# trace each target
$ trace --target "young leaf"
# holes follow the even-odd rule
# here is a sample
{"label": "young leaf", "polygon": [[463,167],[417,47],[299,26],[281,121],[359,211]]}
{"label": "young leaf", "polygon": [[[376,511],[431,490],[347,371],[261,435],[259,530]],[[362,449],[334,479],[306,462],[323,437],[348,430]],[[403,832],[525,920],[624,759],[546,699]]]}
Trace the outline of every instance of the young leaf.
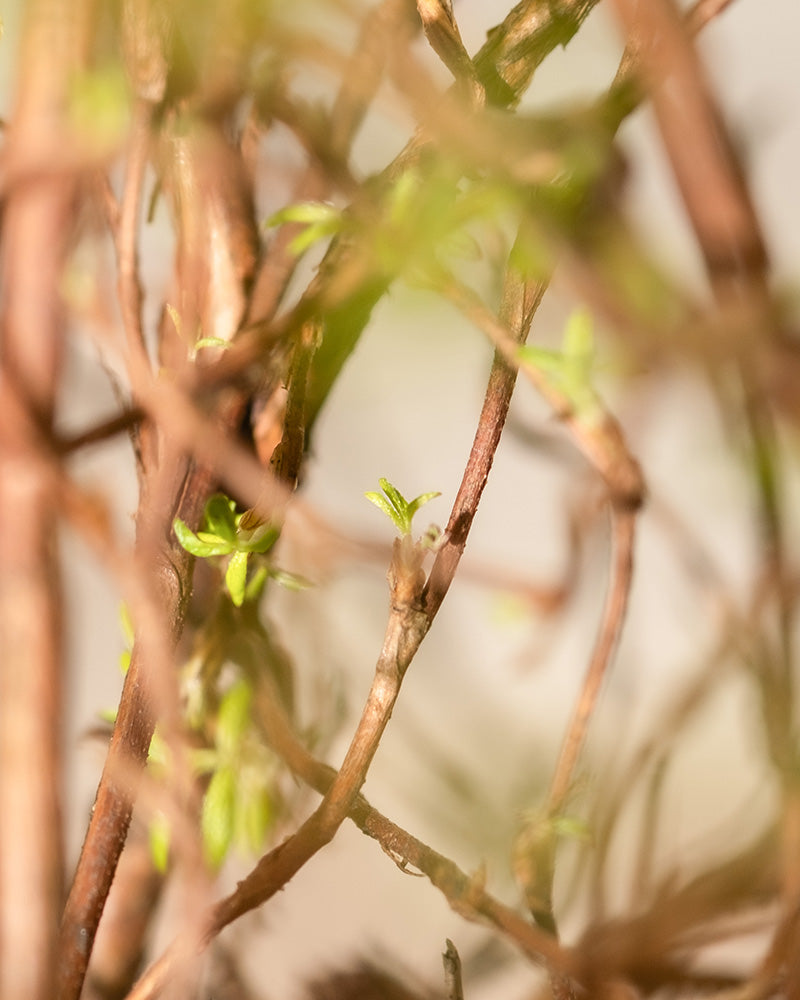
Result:
{"label": "young leaf", "polygon": [[420,495],[408,504],[407,511],[409,523],[421,506],[441,495],[440,491],[434,491]]}
{"label": "young leaf", "polygon": [[271,798],[266,788],[262,788],[250,790],[249,794],[240,797],[238,804],[236,819],[237,842],[241,843],[245,848],[254,853],[259,852],[263,847],[265,839],[273,818],[273,811]]}
{"label": "young leaf", "polygon": [[222,757],[229,760],[235,757],[244,735],[250,725],[251,715],[252,691],[248,682],[240,679],[225,694],[220,703],[217,719],[216,745]]}
{"label": "young leaf", "polygon": [[279,537],[279,529],[268,524],[261,524],[257,528],[247,531],[241,530],[241,524],[237,533],[237,548],[242,551],[263,554],[271,549]]}
{"label": "young leaf", "polygon": [[275,580],[277,584],[288,590],[297,591],[308,589],[314,585],[310,581],[299,575],[275,568],[269,568],[268,573],[269,577]]}
{"label": "young leaf", "polygon": [[244,602],[251,602],[257,600],[261,596],[266,582],[270,575],[268,568],[264,565],[260,565],[246,585],[244,597]]}
{"label": "young leaf", "polygon": [[389,516],[402,535],[410,534],[412,526],[412,519],[419,508],[430,500],[440,495],[439,491],[422,494],[409,503],[394,485],[384,478],[380,478],[379,482],[385,496],[372,491],[364,493],[367,498]]}
{"label": "young leaf", "polygon": [[203,540],[197,535],[179,518],[175,518],[173,525],[174,532],[181,546],[192,555],[203,558],[219,555],[225,555],[231,551],[231,543],[212,535],[216,540],[212,542]]}
{"label": "young leaf", "polygon": [[202,337],[194,344],[194,350],[197,351],[204,348],[218,348],[224,350],[230,349],[232,346],[232,342],[219,337]]}
{"label": "young leaf", "polygon": [[307,226],[291,240],[288,247],[290,253],[298,256],[316,242],[336,234],[342,228],[343,216],[340,210],[329,204],[321,202],[300,202],[286,207],[271,216],[266,225],[272,227],[287,223],[303,224]]}
{"label": "young leaf", "polygon": [[320,223],[340,219],[342,213],[334,206],[328,203],[316,201],[294,203],[286,206],[273,214],[268,220],[266,225],[271,228],[286,223],[302,223],[307,224]]}
{"label": "young leaf", "polygon": [[365,493],[365,497],[378,507],[382,511],[387,514],[401,533],[405,533],[405,523],[403,519],[385,497],[379,493],[370,491]]}
{"label": "young leaf", "polygon": [[201,819],[201,829],[205,858],[210,867],[214,869],[218,868],[224,859],[230,846],[234,829],[234,815],[236,802],[235,777],[233,767],[223,766],[213,774],[203,800]]}
{"label": "young leaf", "polygon": [[247,567],[249,554],[247,551],[235,551],[231,557],[225,575],[225,583],[233,604],[237,607],[241,607],[244,601],[246,586]]}
{"label": "young leaf", "polygon": [[591,314],[586,308],[577,308],[570,314],[564,334],[563,351],[565,358],[585,364],[593,358],[594,350],[593,323]]}
{"label": "young leaf", "polygon": [[[235,506],[233,502],[221,494],[215,494],[208,501],[205,507],[204,518],[208,531],[232,543],[236,540]],[[203,536],[198,532],[199,537]]]}
{"label": "young leaf", "polygon": [[400,492],[389,481],[384,478],[379,478],[379,484],[397,513],[402,515],[406,510],[408,506],[407,502]]}
{"label": "young leaf", "polygon": [[158,811],[150,821],[148,833],[150,852],[153,863],[157,871],[163,874],[167,872],[171,835],[170,825],[165,815]]}

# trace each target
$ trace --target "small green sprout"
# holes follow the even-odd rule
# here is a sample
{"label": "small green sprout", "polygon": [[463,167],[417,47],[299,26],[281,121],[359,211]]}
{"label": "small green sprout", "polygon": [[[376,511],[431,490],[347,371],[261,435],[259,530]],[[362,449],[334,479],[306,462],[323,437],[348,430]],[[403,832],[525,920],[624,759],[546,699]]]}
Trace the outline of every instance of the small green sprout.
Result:
{"label": "small green sprout", "polygon": [[204,512],[203,529],[195,533],[178,517],[173,523],[173,529],[181,546],[192,555],[200,558],[229,557],[225,575],[225,586],[235,606],[241,607],[245,600],[254,600],[259,596],[268,577],[272,577],[282,585],[298,590],[308,586],[307,581],[267,564],[258,566],[248,582],[248,570],[252,563],[252,557],[264,556],[271,550],[279,536],[279,528],[269,522],[262,521],[252,509],[237,514],[235,502],[221,494],[216,494],[209,499]]}
{"label": "small green sprout", "polygon": [[441,495],[438,490],[420,495],[411,501],[407,501],[399,491],[385,478],[380,478],[379,483],[384,493],[370,491],[365,493],[365,497],[391,518],[401,535],[410,535],[414,515],[424,504]]}

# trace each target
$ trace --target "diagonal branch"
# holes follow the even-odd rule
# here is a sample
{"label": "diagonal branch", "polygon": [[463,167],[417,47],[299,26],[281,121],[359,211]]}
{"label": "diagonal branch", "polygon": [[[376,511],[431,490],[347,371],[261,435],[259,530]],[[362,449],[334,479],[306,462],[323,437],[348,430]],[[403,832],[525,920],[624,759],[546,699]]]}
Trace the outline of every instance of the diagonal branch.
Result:
{"label": "diagonal branch", "polygon": [[[329,842],[352,808],[390,716],[406,671],[427,633],[453,579],[489,473],[505,421],[516,377],[516,368],[499,354],[495,356],[475,438],[445,534],[445,542],[438,552],[427,585],[419,572],[423,550],[407,537],[396,541],[390,570],[391,608],[383,645],[368,698],[359,723],[341,767],[326,790],[322,803],[292,836],[262,858],[253,871],[208,916],[204,941],[178,940],[144,975],[128,999],[139,1000],[155,996],[164,986],[178,957],[205,943],[236,918],[271,898],[316,852]],[[544,288],[523,281],[512,266],[508,268],[502,308],[515,343],[524,342]],[[501,917],[505,924],[523,923],[519,918],[503,910]]]}

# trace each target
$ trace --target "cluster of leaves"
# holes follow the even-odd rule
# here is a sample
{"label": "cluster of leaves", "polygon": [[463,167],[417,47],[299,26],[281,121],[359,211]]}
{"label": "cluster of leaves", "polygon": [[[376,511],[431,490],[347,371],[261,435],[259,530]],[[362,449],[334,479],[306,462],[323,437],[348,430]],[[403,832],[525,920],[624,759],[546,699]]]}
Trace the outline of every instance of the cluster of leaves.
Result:
{"label": "cluster of leaves", "polygon": [[289,244],[290,251],[299,256],[318,242],[334,237],[352,238],[363,248],[376,272],[391,276],[402,274],[411,283],[429,286],[439,272],[439,263],[447,259],[474,260],[482,255],[480,244],[471,231],[474,226],[489,225],[496,229],[498,222],[518,209],[519,194],[512,184],[492,179],[466,181],[453,163],[443,157],[426,165],[425,171],[416,165],[402,171],[378,199],[371,191],[359,202],[345,210],[329,202],[297,202],[284,207],[266,221],[269,228],[292,223],[300,228]]}
{"label": "cluster of leaves", "polygon": [[[225,573],[225,587],[234,605],[240,608],[245,601],[258,600],[269,577],[289,589],[298,589],[308,585],[301,577],[276,568],[265,558],[281,534],[278,527],[263,520],[252,510],[237,513],[235,502],[222,494],[214,494],[206,504],[202,529],[195,533],[179,518],[174,519],[173,529],[181,546],[192,555],[206,559],[227,556],[227,567]],[[255,567],[248,581],[248,570],[254,563]]]}
{"label": "cluster of leaves", "polygon": [[[257,603],[268,578],[294,590],[306,586],[305,580],[272,566],[266,558],[279,536],[279,529],[256,518],[252,511],[238,513],[234,502],[220,493],[210,497],[204,512],[203,529],[195,533],[178,518],[174,524],[175,535],[186,550],[202,559],[228,558],[224,587],[234,608],[209,620],[204,651],[190,661],[184,672],[185,723],[195,743],[188,758],[194,775],[207,782],[202,800],[201,831],[205,859],[212,869],[220,866],[233,846],[250,853],[261,850],[276,813],[276,759],[264,743],[251,714],[254,694],[250,666],[245,655],[236,655],[237,647],[252,645],[261,669],[267,669],[276,652],[271,648],[264,650],[269,638],[258,620]],[[149,832],[153,861],[162,872],[168,867],[172,827],[166,815],[158,812],[151,820]],[[152,774],[165,776],[171,767],[170,751],[157,730],[150,745],[149,764]],[[120,660],[123,673],[128,669],[135,631],[128,609],[122,606],[121,625],[126,644]],[[221,670],[226,663],[237,669],[233,680]],[[248,580],[248,565],[255,559],[259,563]],[[115,713],[105,713],[104,720],[114,722]],[[228,685],[218,694],[224,676]]]}
{"label": "cluster of leaves", "polygon": [[[193,771],[198,778],[207,780],[201,807],[201,834],[205,860],[210,867],[216,869],[222,864],[233,846],[245,853],[258,853],[262,848],[275,816],[275,759],[263,743],[252,719],[253,687],[247,679],[239,678],[224,693],[212,718],[204,718],[203,729],[212,731],[210,745],[192,749],[190,758]],[[170,824],[164,814],[157,814],[150,826],[150,844],[154,863],[162,872],[168,865],[171,836]],[[151,744],[149,762],[153,771],[163,773],[170,767],[167,747],[157,733]]]}
{"label": "cluster of leaves", "polygon": [[[191,691],[198,672],[196,663],[190,662],[185,673],[185,723],[193,735],[194,745],[188,755],[193,775],[207,781],[201,807],[201,833],[205,860],[211,868],[219,868],[233,846],[245,853],[255,853],[262,849],[276,812],[276,760],[264,743],[252,717],[253,685],[246,676],[240,676],[231,683],[220,697],[211,696],[207,688],[216,686],[219,671],[209,671],[215,676],[199,681],[202,691],[199,695]],[[166,813],[159,811],[152,816],[149,827],[149,838],[153,862],[159,871],[167,871],[173,829]],[[157,729],[149,748],[148,763],[152,775],[161,778],[167,776],[172,765],[170,750]],[[129,668],[133,629],[129,611],[124,605],[121,611],[121,625],[127,647],[119,659],[124,673]],[[113,724],[116,712],[102,712],[104,720]],[[217,628],[219,622],[215,620],[210,627]]]}

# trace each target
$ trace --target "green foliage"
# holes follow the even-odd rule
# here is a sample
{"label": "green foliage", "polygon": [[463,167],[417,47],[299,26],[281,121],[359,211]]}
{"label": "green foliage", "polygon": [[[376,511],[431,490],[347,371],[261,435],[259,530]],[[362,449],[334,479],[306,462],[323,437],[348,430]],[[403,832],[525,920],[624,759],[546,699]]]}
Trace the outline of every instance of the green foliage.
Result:
{"label": "green foliage", "polygon": [[[272,755],[263,744],[252,717],[253,690],[249,681],[241,677],[227,689],[213,712],[206,706],[204,713],[194,718],[198,735],[207,729],[213,733],[210,746],[192,748],[189,757],[193,773],[198,777],[208,776],[201,808],[201,833],[204,856],[210,868],[219,869],[233,846],[246,853],[256,853],[262,848],[275,814],[274,763]],[[172,835],[170,821],[160,810],[151,817],[148,834],[153,862],[160,872],[167,870]],[[154,776],[169,776],[170,756],[165,742],[157,730],[152,740],[148,757],[148,766]]]}
{"label": "green foliage", "polygon": [[233,844],[246,851],[256,851],[261,847],[273,815],[271,787],[271,761],[255,730],[252,718],[252,687],[246,679],[239,679],[222,697],[217,714],[212,755],[213,771],[203,799],[201,824],[204,852],[209,866],[216,868],[223,862]]}
{"label": "green foliage", "polygon": [[265,556],[273,547],[279,536],[279,527],[261,520],[251,509],[237,514],[235,502],[221,494],[214,494],[206,504],[203,521],[204,528],[195,533],[178,517],[173,523],[173,529],[180,544],[189,553],[199,558],[228,557],[225,579],[226,590],[235,605],[240,608],[245,600],[255,600],[260,594],[267,579],[271,577],[284,586],[300,589],[309,585],[302,578],[273,567],[269,562],[258,565],[248,581],[248,571],[258,556]]}
{"label": "green foliage", "polygon": [[290,253],[299,256],[317,242],[329,238],[342,230],[344,223],[344,218],[340,210],[327,202],[297,202],[289,205],[275,213],[267,220],[267,227],[274,227],[289,223],[299,224],[304,227],[290,242],[288,246]]}
{"label": "green foliage", "polygon": [[371,491],[365,493],[365,497],[386,514],[394,523],[401,535],[410,535],[414,516],[421,506],[433,499],[441,495],[438,491],[431,492],[420,495],[411,501],[407,501],[399,491],[386,479],[380,477],[379,481],[383,494]]}
{"label": "green foliage", "polygon": [[557,351],[528,345],[519,348],[518,355],[521,362],[532,365],[543,373],[556,390],[566,398],[579,420],[590,421],[603,411],[593,383],[595,356],[592,317],[586,309],[578,308],[570,315],[564,334],[561,351]]}
{"label": "green foliage", "polygon": [[170,836],[171,830],[168,819],[162,812],[158,812],[151,818],[148,829],[148,835],[151,858],[156,869],[163,874],[167,871],[169,860]]}

